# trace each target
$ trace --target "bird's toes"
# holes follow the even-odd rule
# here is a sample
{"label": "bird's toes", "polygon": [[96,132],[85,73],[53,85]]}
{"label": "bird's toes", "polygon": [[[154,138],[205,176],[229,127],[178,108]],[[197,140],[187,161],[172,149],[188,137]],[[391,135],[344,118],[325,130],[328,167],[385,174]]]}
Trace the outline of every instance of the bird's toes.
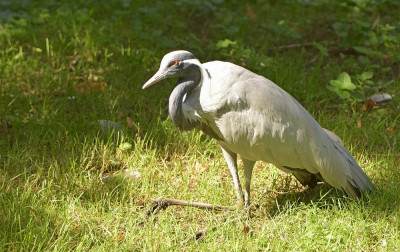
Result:
{"label": "bird's toes", "polygon": [[208,230],[206,229],[202,229],[204,230],[200,230],[197,232],[196,233],[194,239],[195,237],[195,240],[199,241],[203,240]]}
{"label": "bird's toes", "polygon": [[164,200],[164,198],[159,198],[152,202],[152,203],[150,207],[146,212],[146,216],[148,217],[152,215],[156,215],[160,210],[165,209],[168,205]]}

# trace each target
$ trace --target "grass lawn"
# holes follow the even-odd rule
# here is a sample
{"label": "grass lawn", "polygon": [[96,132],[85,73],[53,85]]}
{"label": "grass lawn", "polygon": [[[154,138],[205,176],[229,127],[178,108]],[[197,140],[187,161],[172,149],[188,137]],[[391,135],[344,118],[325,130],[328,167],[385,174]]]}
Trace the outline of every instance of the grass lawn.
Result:
{"label": "grass lawn", "polygon": [[[284,251],[394,251],[400,249],[400,90],[399,77],[400,55],[400,1],[344,0],[252,1],[194,0],[158,1],[130,0],[108,1],[5,0],[0,2],[0,251],[74,251],[170,251]],[[219,59],[236,63],[270,79],[292,94],[317,120],[322,126],[335,132],[381,191],[362,200],[349,199],[325,184],[311,190],[303,187],[291,176],[284,174],[270,164],[256,162],[252,183],[253,218],[223,223],[224,218],[230,220],[242,215],[240,211],[227,213],[172,207],[146,220],[145,212],[154,198],[165,197],[233,206],[236,198],[231,177],[219,148],[215,141],[198,131],[179,133],[168,117],[168,97],[176,80],[165,81],[143,91],[141,87],[157,69],[164,53],[183,48],[192,52],[203,62]],[[356,89],[334,89],[331,83],[343,72],[348,73]],[[363,98],[379,92],[391,94],[393,100],[376,106]],[[188,240],[197,230],[220,226],[199,242]],[[129,177],[122,174],[128,168]]]}

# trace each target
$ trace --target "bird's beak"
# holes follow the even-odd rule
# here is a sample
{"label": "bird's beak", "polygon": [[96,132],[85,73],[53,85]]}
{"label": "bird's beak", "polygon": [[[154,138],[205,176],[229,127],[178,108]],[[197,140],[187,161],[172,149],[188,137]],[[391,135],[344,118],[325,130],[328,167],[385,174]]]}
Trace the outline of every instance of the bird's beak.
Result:
{"label": "bird's beak", "polygon": [[160,70],[155,74],[143,85],[142,89],[144,89],[151,86],[152,85],[158,82],[163,79],[164,79],[166,74],[162,72],[160,72]]}

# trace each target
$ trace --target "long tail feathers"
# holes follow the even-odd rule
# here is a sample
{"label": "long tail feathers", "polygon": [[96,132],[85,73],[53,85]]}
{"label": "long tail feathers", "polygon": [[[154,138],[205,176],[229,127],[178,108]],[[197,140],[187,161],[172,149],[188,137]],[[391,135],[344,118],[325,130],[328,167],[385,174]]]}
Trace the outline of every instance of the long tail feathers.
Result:
{"label": "long tail feathers", "polygon": [[347,149],[342,146],[336,142],[333,142],[334,146],[345,158],[349,165],[348,165],[350,173],[347,179],[347,184],[341,188],[349,197],[360,197],[364,193],[371,192],[377,189],[375,185],[371,181],[360,166],[357,163]]}

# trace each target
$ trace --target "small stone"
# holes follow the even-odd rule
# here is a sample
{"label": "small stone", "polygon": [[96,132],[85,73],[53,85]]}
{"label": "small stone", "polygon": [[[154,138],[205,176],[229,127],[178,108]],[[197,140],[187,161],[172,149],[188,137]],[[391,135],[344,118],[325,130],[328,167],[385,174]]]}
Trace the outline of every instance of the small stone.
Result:
{"label": "small stone", "polygon": [[117,172],[113,174],[108,174],[102,177],[102,182],[117,181],[121,182],[124,181],[128,180],[132,181],[136,181],[140,179],[142,175],[141,174],[139,171],[136,171],[130,168],[129,169],[125,169]]}
{"label": "small stone", "polygon": [[135,171],[131,169],[125,169],[124,171],[123,169],[123,174],[125,178],[129,178],[132,179],[137,180],[141,177],[141,173],[139,171]]}
{"label": "small stone", "polygon": [[380,94],[375,94],[369,97],[369,99],[370,99],[376,102],[377,103],[381,103],[389,101],[393,100],[392,99],[391,95],[390,95],[386,93],[378,93]]}

